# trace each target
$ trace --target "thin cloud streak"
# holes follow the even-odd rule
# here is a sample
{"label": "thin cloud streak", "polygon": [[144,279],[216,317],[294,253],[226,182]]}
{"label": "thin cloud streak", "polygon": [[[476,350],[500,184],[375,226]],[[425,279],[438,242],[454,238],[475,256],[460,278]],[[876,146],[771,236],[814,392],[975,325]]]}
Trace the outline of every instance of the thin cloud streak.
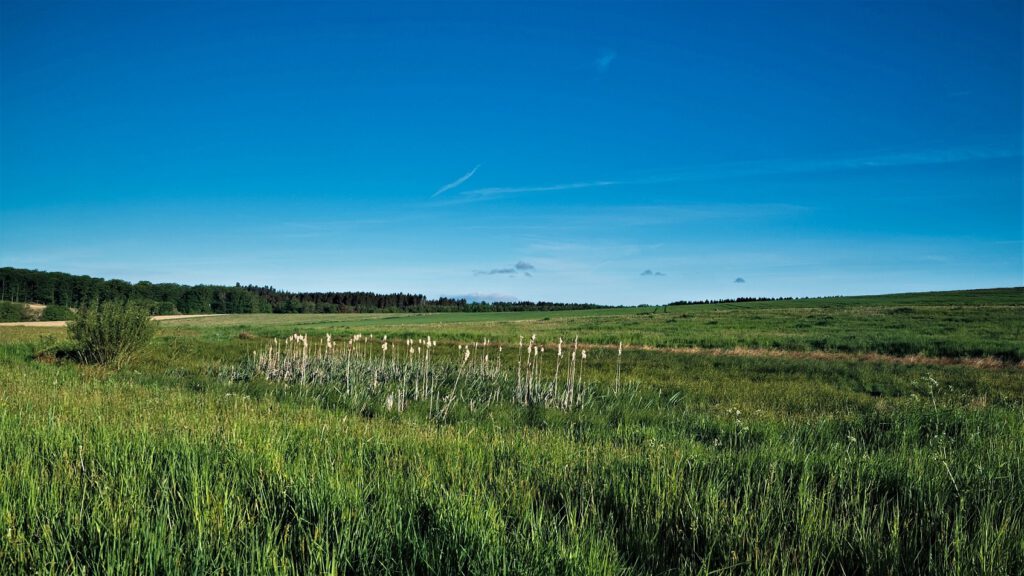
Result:
{"label": "thin cloud streak", "polygon": [[538,215],[529,223],[509,223],[496,218],[479,218],[457,227],[467,233],[478,230],[493,232],[501,230],[519,233],[541,233],[556,229],[563,231],[583,231],[599,229],[621,229],[641,227],[671,226],[694,222],[727,221],[759,221],[771,219],[784,219],[805,216],[814,211],[813,207],[795,204],[732,203],[728,204],[653,204],[576,208],[569,211],[552,211]]}
{"label": "thin cloud streak", "polygon": [[459,178],[439,188],[431,197],[436,197],[462,184],[471,178],[482,165],[478,164],[468,172]]}
{"label": "thin cloud streak", "polygon": [[[857,155],[838,158],[796,159],[780,159],[719,165],[712,167],[708,176],[715,177],[722,177],[721,172],[730,171],[726,176],[749,176],[779,174],[794,174],[911,166],[943,165],[975,161],[1005,159],[1021,157],[1020,147],[987,147],[983,146],[882,153]],[[669,176],[673,179],[687,179],[691,174],[683,174]]]}
{"label": "thin cloud streak", "polygon": [[517,273],[517,270],[514,268],[503,268],[499,269],[492,269],[487,271],[479,270],[474,270],[473,273],[475,276],[490,275],[513,275]]}
{"label": "thin cloud streak", "polygon": [[618,54],[614,51],[607,51],[593,62],[598,71],[602,73],[606,72]]}
{"label": "thin cloud streak", "polygon": [[513,267],[503,268],[495,268],[488,270],[473,270],[473,276],[482,276],[505,275],[513,276],[521,272],[524,276],[533,277],[531,272],[537,268],[531,263],[520,260]]}
{"label": "thin cloud streak", "polygon": [[549,192],[582,189],[609,186],[620,184],[631,183],[627,181],[610,181],[598,180],[600,181],[576,182],[572,183],[538,186],[514,187],[493,187],[470,190],[462,192],[460,196],[469,199],[481,199],[512,194],[526,193]]}
{"label": "thin cloud streak", "polygon": [[[453,203],[462,203],[488,200],[516,194],[570,191],[621,185],[646,185],[774,175],[790,175],[912,166],[942,165],[987,160],[1018,158],[1022,155],[1020,147],[968,147],[857,155],[840,158],[792,159],[785,158],[756,161],[715,164],[689,167],[676,172],[641,178],[613,180],[596,180],[537,186],[491,187],[462,191]],[[456,185],[465,181],[465,177],[452,184]]]}

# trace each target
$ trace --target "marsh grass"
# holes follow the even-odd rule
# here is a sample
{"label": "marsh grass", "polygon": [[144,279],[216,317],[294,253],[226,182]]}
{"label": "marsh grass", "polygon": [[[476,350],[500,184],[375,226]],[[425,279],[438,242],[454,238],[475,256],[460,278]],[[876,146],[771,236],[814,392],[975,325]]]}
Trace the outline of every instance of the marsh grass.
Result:
{"label": "marsh grass", "polygon": [[0,574],[362,573],[392,574],[1021,574],[1024,568],[1024,382],[1019,368],[905,364],[782,356],[724,356],[629,349],[619,355],[617,334],[581,329],[575,380],[587,400],[569,408],[543,398],[564,399],[572,362],[568,338],[559,362],[557,336],[526,332],[520,350],[515,332],[534,325],[461,324],[399,328],[382,338],[325,327],[285,342],[297,327],[245,320],[253,339],[240,340],[238,326],[196,324],[165,329],[127,368],[117,371],[63,361],[37,362],[47,330],[0,330]]}
{"label": "marsh grass", "polygon": [[276,339],[261,350],[253,350],[250,357],[227,370],[227,378],[234,382],[260,379],[294,389],[295,393],[317,399],[323,405],[344,405],[361,413],[381,410],[402,412],[410,402],[425,404],[432,419],[444,422],[455,406],[474,412],[505,402],[527,407],[535,405],[563,410],[581,409],[588,399],[582,371],[586,352],[581,349],[582,357],[577,370],[576,350],[572,350],[572,361],[565,373],[559,374],[560,351],[554,366],[544,367],[545,348],[533,339],[518,353],[514,364],[502,364],[504,347],[488,341],[456,345],[455,356],[439,354],[436,341],[431,338],[408,339],[396,345],[384,336],[378,341],[358,333],[340,343],[329,334],[311,342],[308,335],[295,333],[280,342]]}

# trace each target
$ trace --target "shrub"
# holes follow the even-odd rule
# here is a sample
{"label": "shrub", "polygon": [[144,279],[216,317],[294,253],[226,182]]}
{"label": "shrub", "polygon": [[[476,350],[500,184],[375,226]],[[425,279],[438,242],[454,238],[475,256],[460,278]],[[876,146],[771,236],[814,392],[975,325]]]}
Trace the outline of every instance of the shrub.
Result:
{"label": "shrub", "polygon": [[80,310],[77,318],[68,325],[69,334],[76,343],[78,355],[83,362],[103,364],[109,364],[117,368],[124,366],[129,360],[149,342],[155,332],[155,328],[146,309],[133,303],[123,303],[110,301],[84,308]]}
{"label": "shrub", "polygon": [[68,307],[57,305],[48,305],[42,313],[41,320],[46,321],[70,320],[74,318],[74,313]]}
{"label": "shrub", "polygon": [[13,302],[0,302],[0,322],[14,322],[23,321],[27,315],[27,307],[22,304]]}
{"label": "shrub", "polygon": [[155,309],[157,315],[175,315],[179,314],[178,310],[173,302],[163,301],[158,303]]}

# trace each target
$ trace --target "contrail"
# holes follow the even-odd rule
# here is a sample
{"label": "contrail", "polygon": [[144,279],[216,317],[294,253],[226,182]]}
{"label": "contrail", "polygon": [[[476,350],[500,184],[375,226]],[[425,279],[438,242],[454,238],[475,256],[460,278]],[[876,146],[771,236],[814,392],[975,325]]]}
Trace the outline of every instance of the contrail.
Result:
{"label": "contrail", "polygon": [[480,163],[471,170],[456,180],[445,185],[438,189],[431,197],[435,197],[460,185],[470,179],[480,167]]}

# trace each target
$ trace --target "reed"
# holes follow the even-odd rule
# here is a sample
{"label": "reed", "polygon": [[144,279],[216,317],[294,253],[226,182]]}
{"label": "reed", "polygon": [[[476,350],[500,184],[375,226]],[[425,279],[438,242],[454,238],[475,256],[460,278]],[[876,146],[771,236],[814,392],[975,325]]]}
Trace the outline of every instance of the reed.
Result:
{"label": "reed", "polygon": [[[308,335],[295,333],[280,343],[275,339],[262,350],[253,350],[247,360],[231,369],[229,376],[232,381],[250,381],[257,378],[298,390],[303,395],[348,404],[364,410],[374,406],[401,413],[412,402],[425,403],[432,418],[442,421],[449,416],[453,407],[472,405],[474,410],[505,402],[526,406],[535,405],[572,411],[583,406],[587,398],[582,370],[586,355],[576,338],[564,387],[559,387],[559,364],[557,360],[553,371],[544,369],[543,359],[546,348],[532,336],[513,373],[503,368],[500,361],[491,362],[489,352],[478,353],[494,344],[489,339],[476,343],[456,344],[456,357],[431,357],[438,342],[429,336],[420,340],[421,346],[414,346],[411,338],[405,341],[405,358],[399,362],[386,335],[381,338],[379,346],[369,347],[360,344],[371,340],[359,334],[351,336],[346,347],[339,350],[330,334],[312,343]],[[583,355],[577,370],[577,349]]]}

